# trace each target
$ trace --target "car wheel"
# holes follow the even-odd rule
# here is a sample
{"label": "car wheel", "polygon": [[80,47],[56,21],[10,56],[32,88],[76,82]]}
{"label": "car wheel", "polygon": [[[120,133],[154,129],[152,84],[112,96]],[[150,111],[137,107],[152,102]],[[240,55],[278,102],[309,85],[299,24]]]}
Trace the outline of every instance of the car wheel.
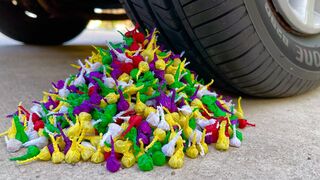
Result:
{"label": "car wheel", "polygon": [[[318,86],[320,78],[320,30],[301,30],[304,26],[296,27],[295,21],[287,17],[285,4],[281,8],[281,1],[288,3],[300,1],[264,0],[255,1],[249,0],[179,0],[175,1],[165,0],[123,0],[122,2],[131,19],[145,29],[157,27],[161,33],[161,40],[174,50],[179,52],[185,50],[193,68],[203,77],[213,77],[219,86],[232,91],[259,97],[285,97],[300,94]],[[316,25],[319,19],[320,5],[319,1],[311,1],[301,0],[297,7],[303,7],[306,11],[314,11],[308,13]],[[302,6],[303,2],[313,2],[313,5]],[[292,7],[289,3],[288,7]]]}
{"label": "car wheel", "polygon": [[9,1],[2,1],[0,4],[0,32],[1,32],[11,38],[28,44],[55,45],[60,44],[66,41],[70,40],[80,34],[86,26],[89,20],[79,17],[65,17],[53,18],[48,15],[44,15],[38,16],[30,12],[26,11],[21,7],[13,4]]}

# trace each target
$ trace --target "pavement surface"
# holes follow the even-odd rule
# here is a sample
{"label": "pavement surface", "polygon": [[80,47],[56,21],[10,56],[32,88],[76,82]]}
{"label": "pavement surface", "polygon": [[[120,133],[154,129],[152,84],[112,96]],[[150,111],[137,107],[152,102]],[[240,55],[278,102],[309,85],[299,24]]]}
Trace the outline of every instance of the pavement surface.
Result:
{"label": "pavement surface", "polygon": [[[171,169],[167,166],[157,167],[151,172],[140,172],[136,166],[112,174],[106,171],[104,164],[80,163],[74,165],[66,164],[53,164],[49,162],[37,162],[20,166],[7,159],[23,152],[11,154],[6,151],[4,139],[0,138],[0,179],[123,179],[193,179],[197,178],[212,179],[320,179],[320,115],[319,111],[320,101],[320,93],[319,88],[311,92],[296,97],[277,99],[259,99],[243,98],[243,107],[246,116],[249,121],[257,124],[255,128],[248,128],[244,130],[244,140],[240,148],[231,148],[226,152],[219,152],[212,146],[208,147],[210,152],[204,157],[200,157],[194,160],[186,158],[184,168],[176,170]],[[21,100],[29,108],[32,100],[36,100],[42,98],[42,91],[50,89],[50,82],[64,78],[75,71],[69,65],[79,58],[83,59],[89,55],[92,49],[91,44],[103,46],[105,38],[114,41],[120,40],[120,36],[112,32],[103,32],[85,31],[81,36],[63,46],[49,47],[26,46],[0,35],[0,132],[5,131],[10,125],[10,120],[4,116],[13,112]]]}

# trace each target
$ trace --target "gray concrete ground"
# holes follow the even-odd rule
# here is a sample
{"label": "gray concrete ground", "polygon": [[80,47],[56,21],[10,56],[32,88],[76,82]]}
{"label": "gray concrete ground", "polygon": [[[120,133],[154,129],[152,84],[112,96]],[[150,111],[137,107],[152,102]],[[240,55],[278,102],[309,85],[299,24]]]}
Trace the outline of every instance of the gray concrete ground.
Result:
{"label": "gray concrete ground", "polygon": [[[152,172],[141,172],[135,167],[128,169],[124,169],[114,174],[107,172],[103,164],[79,163],[73,166],[68,164],[53,164],[49,162],[36,162],[21,166],[9,161],[8,158],[14,156],[6,151],[4,139],[0,139],[0,179],[63,179],[127,179],[132,178],[139,179],[193,179],[197,178],[212,179],[232,179],[236,178],[243,179],[320,179],[320,127],[319,118],[320,93],[318,89],[297,97],[278,99],[255,99],[245,98],[242,103],[247,118],[252,122],[257,124],[257,128],[248,128],[244,130],[244,140],[241,148],[231,148],[226,152],[218,152],[211,145],[210,152],[204,157],[193,160],[186,158],[184,167],[175,171],[166,166],[162,167],[156,167]],[[48,47],[26,46],[10,40],[0,35],[0,131],[5,131],[10,125],[9,120],[4,117],[15,110],[18,103],[22,100],[26,106],[30,106],[31,101],[41,98],[43,90],[47,90],[51,81],[63,78],[75,71],[68,65],[79,58],[85,58],[92,50],[90,44],[103,44],[105,39],[117,40],[119,36],[109,32],[92,32],[86,31],[82,36],[64,46],[54,47]]]}

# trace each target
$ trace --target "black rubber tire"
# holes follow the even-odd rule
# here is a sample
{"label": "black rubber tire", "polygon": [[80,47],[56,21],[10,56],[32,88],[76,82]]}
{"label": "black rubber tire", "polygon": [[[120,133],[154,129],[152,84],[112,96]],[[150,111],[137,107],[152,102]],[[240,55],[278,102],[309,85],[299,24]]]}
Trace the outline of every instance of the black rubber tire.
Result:
{"label": "black rubber tire", "polygon": [[[277,21],[270,21],[273,15],[266,11],[269,5],[268,0],[261,0],[257,1],[247,0],[177,0],[173,1],[169,0],[123,0],[121,1],[129,16],[134,22],[140,24],[143,29],[150,29],[156,26],[161,33],[160,36],[162,41],[167,44],[170,48],[178,52],[186,49],[187,55],[192,62],[191,66],[204,77],[211,75],[219,86],[232,91],[254,96],[263,97],[285,97],[300,94],[318,86],[320,78],[320,68],[314,64],[320,65],[319,36],[307,37],[299,37],[286,32]],[[296,59],[305,50],[310,52],[316,55],[307,57],[299,63]],[[285,36],[290,44],[284,48],[282,41]],[[315,63],[308,68],[303,61],[310,62],[311,58]]]}
{"label": "black rubber tire", "polygon": [[89,20],[79,17],[52,18],[48,15],[49,16],[41,16],[37,18],[31,18],[27,16],[22,8],[18,6],[14,6],[10,1],[2,1],[0,4],[0,32],[11,38],[28,44],[45,45],[56,45],[61,44],[75,37],[81,33],[85,28]]}

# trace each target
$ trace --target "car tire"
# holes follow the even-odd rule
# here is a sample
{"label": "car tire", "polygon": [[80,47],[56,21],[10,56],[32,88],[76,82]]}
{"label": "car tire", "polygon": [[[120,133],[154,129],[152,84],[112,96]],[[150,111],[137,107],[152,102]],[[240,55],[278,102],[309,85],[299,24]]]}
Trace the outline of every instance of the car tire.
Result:
{"label": "car tire", "polygon": [[247,0],[179,0],[175,1],[167,0],[122,0],[122,4],[127,11],[130,18],[141,26],[141,29],[151,29],[155,27],[161,32],[161,41],[177,52],[185,50],[188,57],[192,63],[190,67],[198,72],[203,77],[210,77],[214,78],[218,86],[231,91],[258,97],[285,97],[303,93],[318,86],[320,78],[320,35],[300,36],[287,31],[277,20],[278,14],[273,8],[271,0],[261,0],[257,1]]}
{"label": "car tire", "polygon": [[56,45],[61,44],[75,37],[84,30],[89,20],[79,17],[71,17],[53,18],[48,15],[40,16],[36,18],[32,18],[26,15],[24,9],[19,6],[15,6],[9,1],[0,2],[0,32],[11,38],[28,44],[45,45]]}

